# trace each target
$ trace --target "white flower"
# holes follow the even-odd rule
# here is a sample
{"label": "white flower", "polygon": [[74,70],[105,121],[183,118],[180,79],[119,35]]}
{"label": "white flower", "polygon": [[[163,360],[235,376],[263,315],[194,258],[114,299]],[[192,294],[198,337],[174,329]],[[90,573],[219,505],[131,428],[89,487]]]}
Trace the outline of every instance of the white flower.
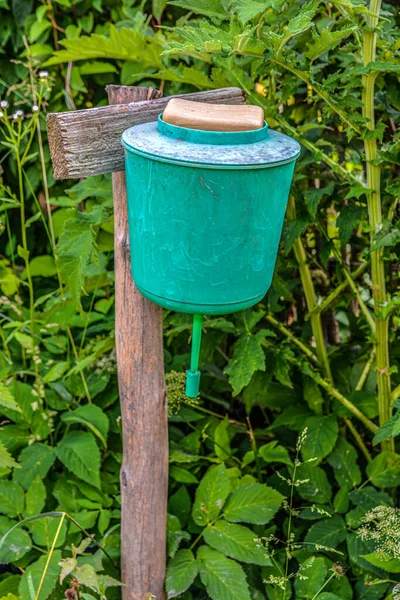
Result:
{"label": "white flower", "polygon": [[3,109],[7,109],[9,105],[7,101],[1,101],[0,103],[0,107]]}
{"label": "white flower", "polygon": [[35,104],[32,108],[32,112],[35,113],[39,111],[39,107],[36,105]]}
{"label": "white flower", "polygon": [[40,71],[39,74],[39,78],[42,79],[47,79],[49,74],[48,73],[47,71]]}

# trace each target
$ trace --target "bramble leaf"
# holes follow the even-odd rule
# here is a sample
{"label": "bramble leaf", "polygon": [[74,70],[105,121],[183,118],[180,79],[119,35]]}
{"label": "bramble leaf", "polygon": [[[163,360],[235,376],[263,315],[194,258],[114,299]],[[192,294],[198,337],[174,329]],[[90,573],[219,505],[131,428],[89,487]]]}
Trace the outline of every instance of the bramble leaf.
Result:
{"label": "bramble leaf", "polygon": [[100,453],[94,437],[91,433],[80,431],[71,431],[64,436],[55,449],[58,458],[75,476],[100,489]]}
{"label": "bramble leaf", "polygon": [[226,557],[221,553],[206,546],[201,546],[197,553],[197,560],[199,564],[199,569],[201,581],[205,586],[208,594],[212,600],[251,600],[249,589],[243,569],[238,563]]}

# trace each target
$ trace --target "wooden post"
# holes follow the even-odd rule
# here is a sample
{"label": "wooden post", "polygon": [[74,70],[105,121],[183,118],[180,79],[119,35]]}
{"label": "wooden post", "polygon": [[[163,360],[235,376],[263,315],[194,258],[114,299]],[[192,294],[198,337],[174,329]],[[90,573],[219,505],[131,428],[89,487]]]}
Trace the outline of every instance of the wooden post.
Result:
{"label": "wooden post", "polygon": [[[116,309],[116,344],[119,388],[122,416],[123,442],[123,459],[121,475],[122,528],[121,535],[122,579],[124,586],[122,592],[123,600],[147,600],[152,594],[159,600],[164,599],[164,583],[166,559],[166,511],[168,487],[168,438],[166,396],[164,381],[163,341],[162,326],[162,309],[144,298],[135,287],[131,274],[125,179],[124,171],[112,174],[115,227],[115,287]],[[107,90],[110,104],[123,104],[151,99],[158,96],[153,88],[114,86],[109,86]]]}
{"label": "wooden post", "polygon": [[[168,473],[168,436],[163,354],[162,310],[143,297],[135,287],[131,274],[126,192],[123,152],[120,140],[122,132],[135,124],[155,121],[168,102],[153,88],[118,86],[107,86],[110,106],[59,113],[50,113],[47,117],[48,137],[55,179],[78,178],[112,172],[115,227],[115,270],[116,342],[119,390],[122,415],[123,443],[123,459],[121,473],[122,528],[121,536],[122,588],[123,600],[150,600],[152,595],[158,600],[165,599],[164,584],[166,560],[166,525]],[[227,88],[183,95],[191,100],[211,103],[238,105],[245,103],[245,94],[238,88]]]}

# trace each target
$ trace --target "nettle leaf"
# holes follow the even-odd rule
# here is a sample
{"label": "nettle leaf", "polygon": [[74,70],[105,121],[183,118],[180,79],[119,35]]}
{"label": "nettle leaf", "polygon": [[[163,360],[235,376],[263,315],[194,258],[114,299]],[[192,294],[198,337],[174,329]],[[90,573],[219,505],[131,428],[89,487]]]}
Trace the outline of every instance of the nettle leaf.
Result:
{"label": "nettle leaf", "polygon": [[335,445],[339,431],[337,419],[333,416],[312,416],[306,420],[303,427],[307,428],[307,436],[302,446],[301,451],[303,460],[316,459],[313,464],[317,464],[331,452]]}
{"label": "nettle leaf", "polygon": [[333,193],[335,186],[333,182],[331,182],[323,188],[311,188],[305,192],[304,197],[305,202],[310,213],[313,218],[315,219],[319,203],[325,196],[329,196]]}
{"label": "nettle leaf", "polygon": [[389,221],[385,221],[381,229],[374,235],[371,248],[371,251],[375,251],[380,248],[390,246],[388,247],[394,246],[400,242],[400,221],[395,226]]}
{"label": "nettle leaf", "polygon": [[348,242],[354,231],[358,226],[364,213],[366,213],[366,209],[364,207],[358,206],[353,202],[341,208],[340,214],[337,220],[336,224],[339,229],[339,238],[343,246]]}
{"label": "nettle leaf", "polygon": [[0,442],[0,468],[4,468],[8,469],[15,468],[19,468],[19,466],[10,453],[1,441]]}
{"label": "nettle leaf", "polygon": [[265,557],[265,551],[261,548],[257,547],[255,540],[255,534],[248,528],[240,525],[229,523],[223,520],[219,520],[212,526],[206,527],[203,537],[206,543],[213,548],[232,558],[242,562],[259,565],[272,566],[271,560]]}
{"label": "nettle leaf", "polygon": [[60,461],[77,477],[99,489],[100,487],[100,453],[98,447],[92,434],[88,432],[78,431],[73,431],[66,434],[56,447],[56,454]]}
{"label": "nettle leaf", "polygon": [[258,16],[266,10],[266,9],[271,8],[278,9],[284,2],[284,0],[268,0],[264,2],[257,0],[236,0],[234,3],[234,9],[240,21],[244,24]]}
{"label": "nettle leaf", "polygon": [[226,520],[234,523],[243,522],[254,524],[264,524],[270,521],[281,506],[284,497],[279,492],[272,488],[262,484],[256,483],[244,486],[241,486],[233,491],[224,510],[224,516]]}
{"label": "nettle leaf", "polygon": [[65,284],[68,288],[74,300],[80,305],[80,298],[84,280],[84,269],[90,263],[98,263],[97,247],[95,244],[96,234],[95,227],[108,220],[108,216],[103,206],[100,205],[93,207],[92,212],[84,213],[69,208],[68,213],[71,217],[64,222],[64,229],[59,239],[56,250],[57,261],[59,266],[62,279]]}
{"label": "nettle leaf", "polygon": [[61,419],[64,422],[68,424],[77,423],[81,424],[89,428],[100,440],[105,447],[107,446],[107,438],[109,426],[109,419],[99,406],[92,404],[88,404],[79,407],[73,411],[62,414]]}
{"label": "nettle leaf", "polygon": [[17,411],[18,412],[22,412],[19,406],[15,400],[10,388],[6,386],[3,382],[0,382],[0,407]]}
{"label": "nettle leaf", "polygon": [[14,481],[0,481],[0,512],[9,517],[16,517],[22,514],[24,509],[24,491],[22,487]]}
{"label": "nettle leaf", "polygon": [[308,220],[304,217],[299,217],[293,220],[285,220],[282,236],[283,244],[284,244],[283,249],[285,254],[288,254],[292,248],[295,242],[306,230],[308,224]]}
{"label": "nettle leaf", "polygon": [[340,486],[351,489],[360,484],[362,480],[361,470],[357,464],[357,453],[352,445],[342,438],[339,438],[333,451],[328,458],[328,462],[334,469],[336,478]]}
{"label": "nettle leaf", "polygon": [[309,44],[305,56],[313,61],[326,52],[334,48],[344,39],[348,37],[357,30],[357,26],[349,26],[335,31],[331,31],[328,29],[323,29],[321,35],[319,36],[313,34],[313,42]]}
{"label": "nettle leaf", "polygon": [[186,10],[191,11],[196,14],[204,15],[210,17],[215,17],[221,19],[226,19],[229,17],[229,13],[225,10],[223,0],[173,0],[175,1],[168,2],[168,4],[182,8]]}
{"label": "nettle leaf", "polygon": [[221,464],[209,470],[202,479],[196,491],[195,499],[192,511],[192,516],[196,524],[203,526],[214,520],[219,515],[230,492],[231,486],[225,465]]}
{"label": "nettle leaf", "polygon": [[311,600],[316,595],[323,584],[327,575],[328,569],[323,558],[319,557],[316,558],[312,557],[303,562],[300,567],[302,578],[297,577],[295,581],[296,598],[307,600]]}
{"label": "nettle leaf", "polygon": [[346,525],[344,519],[339,515],[335,515],[329,518],[321,520],[314,524],[308,532],[305,538],[305,542],[313,546],[310,551],[314,551],[316,546],[323,546],[334,549],[346,539],[347,533]]}
{"label": "nettle leaf", "polygon": [[192,584],[198,573],[198,565],[194,556],[191,550],[184,549],[178,551],[174,557],[169,561],[166,573],[166,578],[165,583],[168,598],[173,598],[185,592]]}
{"label": "nettle leaf", "polygon": [[398,410],[383,426],[379,428],[373,439],[373,444],[374,446],[387,439],[397,437],[400,433],[400,410]]}
{"label": "nettle leaf", "polygon": [[389,451],[383,451],[378,455],[367,465],[366,472],[373,485],[384,488],[395,487],[400,484],[400,455]]}
{"label": "nettle leaf", "polygon": [[14,474],[14,479],[21,484],[24,489],[28,490],[36,478],[44,479],[55,461],[56,457],[52,448],[42,443],[36,443],[23,449],[18,459],[21,466]]}
{"label": "nettle leaf", "polygon": [[221,553],[206,546],[201,546],[197,553],[197,559],[199,566],[200,579],[206,588],[208,594],[212,600],[251,600],[250,594],[244,571],[238,563],[226,557]]}
{"label": "nettle leaf", "polygon": [[265,370],[265,356],[264,351],[261,345],[266,336],[266,332],[263,330],[254,335],[248,334],[240,336],[233,346],[233,354],[228,364],[224,370],[225,374],[229,375],[229,381],[233,388],[233,396],[237,396],[244,387],[248,385],[255,371],[260,370]]}

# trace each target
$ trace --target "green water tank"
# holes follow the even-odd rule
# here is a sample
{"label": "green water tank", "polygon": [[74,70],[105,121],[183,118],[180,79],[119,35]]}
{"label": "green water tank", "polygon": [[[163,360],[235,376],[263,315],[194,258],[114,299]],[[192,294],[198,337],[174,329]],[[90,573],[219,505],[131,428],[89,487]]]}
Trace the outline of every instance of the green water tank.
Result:
{"label": "green water tank", "polygon": [[[123,132],[122,141],[125,151],[129,224],[133,280],[143,295],[165,308],[195,315],[217,315],[231,313],[248,308],[260,301],[270,287],[295,163],[300,151],[299,143],[287,136],[269,129],[267,124],[257,130],[228,132],[189,129],[166,123],[160,114],[157,122],[137,125]],[[201,335],[201,319],[196,317],[193,335]],[[195,394],[197,375],[193,381]]]}

